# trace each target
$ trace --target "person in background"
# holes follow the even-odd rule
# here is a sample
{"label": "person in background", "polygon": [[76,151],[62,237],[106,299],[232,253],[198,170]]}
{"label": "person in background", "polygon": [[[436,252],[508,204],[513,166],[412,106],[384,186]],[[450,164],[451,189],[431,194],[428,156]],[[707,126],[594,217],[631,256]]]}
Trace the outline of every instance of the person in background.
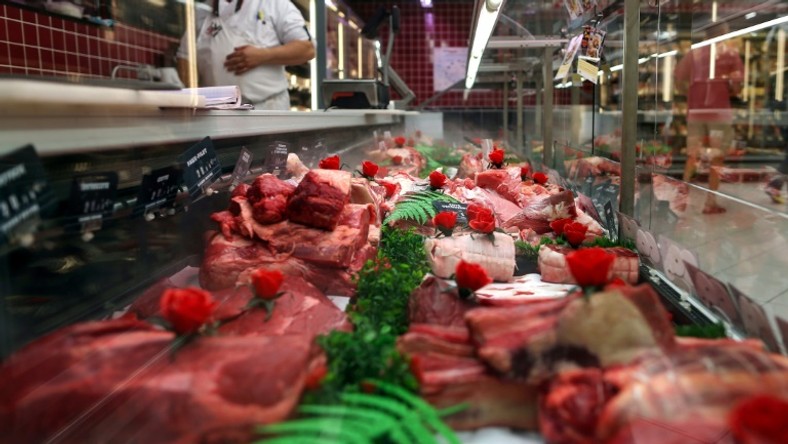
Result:
{"label": "person in background", "polygon": [[[764,190],[773,203],[782,204],[786,203],[785,195],[781,192],[787,180],[788,170],[788,125],[785,124],[786,116],[788,112],[788,69],[780,73],[775,71],[770,73],[769,82],[769,87],[767,90],[767,108],[773,112],[781,133],[784,152],[784,157],[782,162],[778,169],[778,174],[773,177],[766,185]],[[777,97],[777,76],[782,76],[783,82],[783,89],[781,97]]]}
{"label": "person in background", "polygon": [[[212,11],[196,10],[196,55],[200,86],[216,86],[235,85],[239,86],[245,102],[251,102],[257,109],[276,110],[288,110],[290,105],[287,80],[284,67],[288,65],[299,65],[312,59],[315,54],[315,49],[301,14],[290,0],[211,0]],[[184,35],[177,55],[179,72],[182,80],[188,85],[188,56],[187,41],[188,35]]]}
{"label": "person in background", "polygon": [[[734,113],[731,107],[731,97],[739,95],[742,89],[744,67],[738,52],[731,44],[729,39],[718,43],[690,50],[679,62],[674,73],[676,85],[679,92],[686,93],[688,106],[687,117],[687,161],[684,174],[684,180],[689,181],[694,173],[704,149],[711,158],[711,166],[709,174],[709,188],[715,191],[719,188],[720,178],[714,168],[723,166],[725,153],[731,149],[734,134],[733,123]],[[707,193],[707,198],[703,210],[703,214],[715,214],[725,212],[725,208],[718,205],[714,193]],[[714,24],[707,32],[706,38],[711,39],[728,33],[729,29],[726,23]],[[713,48],[716,53],[713,64],[711,56]]]}

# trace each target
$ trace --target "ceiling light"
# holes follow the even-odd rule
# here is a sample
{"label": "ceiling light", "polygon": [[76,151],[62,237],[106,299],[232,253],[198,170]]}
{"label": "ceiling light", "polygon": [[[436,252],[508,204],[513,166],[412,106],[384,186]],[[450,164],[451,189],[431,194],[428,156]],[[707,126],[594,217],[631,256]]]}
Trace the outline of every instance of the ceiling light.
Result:
{"label": "ceiling light", "polygon": [[421,6],[424,8],[432,8],[433,4],[433,1],[431,0],[420,0]]}
{"label": "ceiling light", "polygon": [[476,25],[469,54],[465,85],[466,89],[472,88],[475,81],[479,66],[485,49],[497,21],[503,0],[486,0],[483,5],[478,14]]}
{"label": "ceiling light", "polygon": [[694,44],[690,47],[693,49],[711,45],[722,41],[740,36],[763,29],[778,25],[782,23],[788,22],[788,16],[785,16],[765,22],[736,31],[731,32],[723,35]]}

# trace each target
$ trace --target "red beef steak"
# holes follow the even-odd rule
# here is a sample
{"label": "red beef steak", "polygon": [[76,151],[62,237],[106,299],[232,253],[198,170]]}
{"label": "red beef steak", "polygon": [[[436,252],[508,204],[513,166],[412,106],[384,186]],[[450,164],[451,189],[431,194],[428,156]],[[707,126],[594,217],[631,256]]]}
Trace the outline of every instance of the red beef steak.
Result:
{"label": "red beef steak", "polygon": [[134,320],[115,320],[78,324],[55,332],[28,345],[7,360],[0,369],[0,425],[4,442],[118,443],[123,442],[160,443],[249,442],[255,425],[280,421],[288,416],[297,403],[310,367],[323,358],[313,347],[309,336],[288,335],[284,336],[201,337],[172,353],[173,334]]}
{"label": "red beef steak", "polygon": [[261,224],[267,224],[276,223],[284,220],[288,200],[295,190],[295,186],[279,179],[271,174],[263,174],[255,179],[247,191],[246,197],[253,208],[252,214],[254,219]]}
{"label": "red beef steak", "polygon": [[339,222],[340,215],[349,201],[351,188],[351,173],[338,170],[328,170],[316,169],[306,174],[290,198],[287,205],[287,215],[290,220],[307,226],[329,230],[333,230]]}
{"label": "red beef steak", "polygon": [[[284,294],[277,301],[271,318],[265,321],[266,313],[263,308],[246,309],[247,304],[253,297],[249,284],[214,292],[213,296],[218,303],[214,317],[218,321],[222,321],[220,333],[230,335],[267,335],[302,334],[311,337],[338,329],[347,330],[351,328],[346,315],[317,288],[300,277],[287,274],[280,289]],[[147,292],[132,304],[128,311],[143,319],[153,316],[160,316],[159,301],[163,288],[158,293]]]}

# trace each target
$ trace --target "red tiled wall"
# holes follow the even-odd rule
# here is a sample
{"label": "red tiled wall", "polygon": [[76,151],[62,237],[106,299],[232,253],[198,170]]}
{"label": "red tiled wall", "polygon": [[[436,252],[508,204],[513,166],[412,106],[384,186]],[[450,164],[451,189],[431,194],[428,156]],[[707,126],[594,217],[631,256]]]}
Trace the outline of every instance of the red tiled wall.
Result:
{"label": "red tiled wall", "polygon": [[[392,58],[392,66],[417,96],[413,103],[417,104],[433,96],[433,74],[432,47],[467,47],[473,12],[473,2],[435,1],[433,8],[422,8],[418,1],[402,2],[381,1],[369,2],[349,1],[348,5],[364,20],[369,20],[381,5],[389,7],[394,4],[400,7],[401,29],[395,40]],[[465,108],[470,107],[499,108],[503,106],[502,91],[473,91],[467,101],[463,101],[463,91],[451,91],[430,105],[437,107],[454,107]],[[382,35],[387,36],[388,28],[384,26]],[[427,14],[432,14],[431,20]]]}
{"label": "red tiled wall", "polygon": [[[79,75],[95,77],[109,77],[114,66],[121,64],[142,64],[161,65],[164,53],[178,39],[118,24],[112,29],[49,15],[9,5],[0,5],[0,74],[12,74],[58,76]],[[118,76],[127,77],[130,73],[121,71]]]}

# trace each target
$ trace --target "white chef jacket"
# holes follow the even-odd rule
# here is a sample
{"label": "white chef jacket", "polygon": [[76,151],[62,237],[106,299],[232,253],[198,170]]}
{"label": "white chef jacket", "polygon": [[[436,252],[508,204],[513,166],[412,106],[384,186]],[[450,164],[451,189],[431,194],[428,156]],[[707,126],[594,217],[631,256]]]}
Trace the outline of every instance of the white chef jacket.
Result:
{"label": "white chef jacket", "polygon": [[[209,11],[198,10],[196,15],[198,72],[203,86],[238,85],[244,98],[264,109],[262,105],[268,99],[275,100],[287,91],[288,83],[285,73],[284,66],[264,65],[259,66],[239,75],[227,71],[223,64],[226,56],[233,52],[234,47],[248,45],[266,48],[279,46],[294,40],[311,40],[302,16],[290,0],[244,0],[239,10],[236,12],[238,0],[219,0],[218,17]],[[177,56],[188,60],[186,39],[188,35],[183,35]]]}

